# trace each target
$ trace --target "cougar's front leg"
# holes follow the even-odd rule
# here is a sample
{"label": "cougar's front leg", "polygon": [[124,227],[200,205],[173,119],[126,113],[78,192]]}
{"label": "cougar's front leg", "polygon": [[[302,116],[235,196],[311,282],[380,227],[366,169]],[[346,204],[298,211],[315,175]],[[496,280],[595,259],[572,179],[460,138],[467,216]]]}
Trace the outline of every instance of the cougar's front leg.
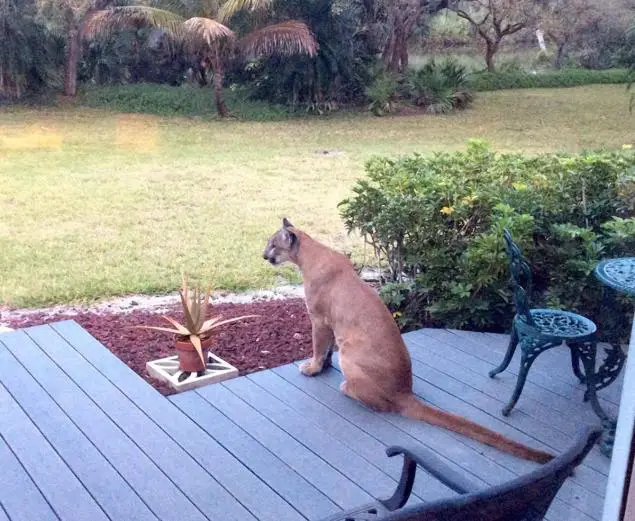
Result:
{"label": "cougar's front leg", "polygon": [[312,318],[312,331],[313,357],[309,360],[305,362],[300,366],[300,370],[304,375],[313,376],[318,374],[328,365],[327,362],[330,358],[331,351],[331,347],[334,341],[334,337],[332,329],[327,325],[320,321]]}

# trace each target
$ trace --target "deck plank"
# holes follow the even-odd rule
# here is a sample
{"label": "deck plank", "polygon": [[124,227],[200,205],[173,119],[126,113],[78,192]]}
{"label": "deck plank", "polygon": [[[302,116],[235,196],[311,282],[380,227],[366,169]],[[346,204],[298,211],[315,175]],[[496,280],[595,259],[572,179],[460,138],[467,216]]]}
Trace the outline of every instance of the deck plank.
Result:
{"label": "deck plank", "polygon": [[[431,329],[425,331],[425,335],[434,338],[443,338],[460,350],[486,361],[496,366],[501,362],[505,352],[499,348],[490,339],[484,340],[479,333],[465,332],[457,330],[447,330]],[[568,381],[550,376],[544,369],[549,365],[547,358],[557,350],[553,349],[542,354],[537,359],[528,375],[528,380],[569,400],[571,404],[586,405],[583,401],[584,387],[578,384],[572,379]],[[519,358],[515,358],[506,370],[496,377],[500,378],[512,376],[514,381],[518,373]],[[615,412],[615,404],[607,400],[601,391],[598,395],[600,403],[608,411]],[[568,363],[566,371],[561,371],[564,375],[572,372]],[[418,336],[416,331],[414,336]]]}
{"label": "deck plank", "polygon": [[[274,423],[307,448],[317,454],[325,461],[346,476],[364,490],[372,497],[390,497],[397,485],[397,480],[393,478],[363,458],[358,453],[329,434],[319,424],[312,422],[289,407],[269,393],[265,391],[246,377],[229,381],[223,384],[243,400],[259,411]],[[419,497],[415,501],[422,501]]]}
{"label": "deck plank", "polygon": [[[396,480],[400,478],[402,463],[401,458],[388,458],[385,451],[389,443],[383,443],[366,432],[353,423],[336,414],[325,406],[288,382],[272,371],[262,371],[249,375],[248,378],[309,420],[318,425],[329,434],[348,446],[374,465],[390,475]],[[412,492],[424,500],[430,500],[451,495],[452,491],[440,483],[431,476],[428,482],[417,481]]]}
{"label": "deck plank", "polygon": [[[343,508],[351,508],[392,493],[401,469],[401,458],[387,458],[384,448],[399,443],[427,448],[480,487],[502,483],[536,468],[535,464],[513,457],[460,435],[394,414],[378,413],[343,395],[338,387],[342,379],[336,354],[333,368],[312,379],[301,375],[295,363],[165,398],[72,320],[5,334],[0,339],[0,521],[76,521],[80,519],[119,521],[241,520],[250,521],[319,521]],[[411,332],[403,336],[411,353],[415,392],[431,404],[464,416],[525,443],[557,452],[568,448],[578,425],[598,420],[581,398],[584,389],[561,366],[571,373],[566,350],[549,350],[530,377],[518,406],[508,418],[499,413],[515,386],[515,363],[496,380],[486,374],[500,362],[508,338],[503,335],[436,329]],[[545,518],[549,521],[596,521],[601,518],[609,461],[595,449],[562,487]],[[410,504],[453,496],[453,492],[423,471],[419,471]],[[618,380],[602,397],[602,404],[613,413],[622,383]],[[36,450],[28,453],[29,443],[35,443]],[[41,469],[40,452],[46,461]]]}
{"label": "deck plank", "polygon": [[0,503],[7,515],[11,516],[11,521],[59,521],[59,518],[26,471],[16,456],[10,449],[2,437],[0,436],[0,491]]}
{"label": "deck plank", "polygon": [[0,380],[8,391],[32,421],[36,422],[39,430],[72,471],[90,492],[110,519],[132,519],[140,521],[154,521],[158,519],[132,488],[80,430],[72,422],[39,385],[10,353],[6,348],[0,351]]}
{"label": "deck plank", "polygon": [[[554,509],[569,509],[569,506],[580,515],[588,514],[590,519],[598,519],[601,517],[602,497],[576,484],[569,480],[562,488],[558,496]],[[515,458],[489,447],[485,446],[473,440],[467,439],[459,435],[455,435],[476,447],[481,446],[483,452],[488,451],[494,451],[493,460],[498,462],[505,459],[509,462],[513,462],[513,465],[507,465],[515,468],[515,473],[519,475],[532,470],[535,468],[535,464]],[[405,419],[397,418],[402,422],[405,429],[414,430],[421,427],[422,422],[415,422]],[[332,377],[332,373],[324,378],[335,389],[338,379]],[[336,354],[333,359],[334,363],[334,367],[338,368],[338,358]],[[554,513],[552,519],[559,519]],[[469,416],[461,412],[458,413]],[[415,381],[415,389],[417,384]],[[437,446],[434,450],[438,450]]]}
{"label": "deck plank", "polygon": [[52,507],[64,521],[83,521],[89,519],[93,521],[108,521],[107,516],[76,476],[72,472],[10,395],[3,384],[0,388],[0,433],[3,440],[8,445]]}
{"label": "deck plank", "polygon": [[176,405],[210,435],[245,463],[257,475],[279,493],[302,514],[309,519],[321,519],[333,514],[340,510],[329,498],[274,455],[249,434],[225,416],[195,392],[187,392],[171,396],[170,400]]}
{"label": "deck plank", "polygon": [[[176,482],[182,483],[182,489],[208,517],[243,520],[255,517],[264,521],[299,521],[303,517],[278,494],[254,475],[245,465],[213,439],[173,404],[161,395],[78,325],[72,322],[56,323],[55,328],[74,349],[57,349],[54,357],[59,364],[63,363],[85,391],[121,424],[126,424],[127,432],[135,431],[135,439]],[[101,392],[103,388],[117,390],[108,397]],[[51,343],[46,348],[52,350]]]}
{"label": "deck plank", "polygon": [[4,335],[2,340],[12,353],[40,384],[57,404],[100,450],[135,489],[161,520],[172,521],[181,521],[187,515],[193,520],[204,520],[204,517],[179,489],[135,443],[124,430],[114,422],[49,358],[38,347],[23,331]]}
{"label": "deck plank", "polygon": [[448,433],[421,422],[411,422],[394,415],[377,413],[346,397],[339,391],[340,373],[333,369],[326,370],[319,378],[309,379],[301,375],[295,366],[283,366],[273,370],[286,380],[316,399],[344,418],[358,425],[369,434],[389,444],[407,444],[419,442],[427,448],[432,450],[456,471],[465,475],[477,484],[484,485],[501,483],[514,477],[514,474],[492,461],[485,458],[467,446],[450,438]]}
{"label": "deck plank", "polygon": [[342,509],[346,509],[372,501],[372,496],[365,491],[288,434],[272,422],[265,416],[242,400],[221,384],[204,387],[196,391],[201,396],[242,428],[248,431],[265,447],[315,486],[321,490]]}
{"label": "deck plank", "polygon": [[[571,363],[570,354],[570,350],[564,347],[548,350],[553,360],[557,360],[558,364],[543,364],[542,369],[552,377],[561,379],[576,386],[579,385],[578,381],[571,370],[562,372],[561,368],[570,367]],[[494,347],[501,353],[505,353],[509,342],[509,335],[489,333],[478,333],[476,338],[483,341]],[[611,385],[603,389],[599,392],[604,398],[616,405],[619,405],[621,394],[621,387],[624,375],[624,371],[622,371]],[[607,344],[599,343],[596,361],[596,367],[600,365],[604,356],[604,347]],[[450,329],[450,333],[457,330]]]}
{"label": "deck plank", "polygon": [[[417,360],[433,367],[447,375],[457,379],[499,401],[501,409],[506,404],[514,389],[516,383],[506,379],[490,378],[487,373],[495,366],[459,351],[443,341],[430,338],[425,340],[420,337],[408,336],[406,341],[413,360]],[[541,421],[548,420],[553,427],[568,435],[575,435],[576,425],[569,420],[565,415],[571,412],[571,402],[556,394],[528,383],[523,393],[523,405],[522,410],[531,417]],[[590,422],[597,418],[589,408],[576,409],[576,418],[584,414]]]}

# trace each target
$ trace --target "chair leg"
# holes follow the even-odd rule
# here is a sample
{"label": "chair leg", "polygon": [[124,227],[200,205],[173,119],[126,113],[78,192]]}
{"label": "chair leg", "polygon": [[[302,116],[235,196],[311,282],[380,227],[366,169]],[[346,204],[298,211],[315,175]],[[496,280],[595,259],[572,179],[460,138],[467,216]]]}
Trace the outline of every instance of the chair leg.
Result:
{"label": "chair leg", "polygon": [[581,384],[585,384],[586,380],[580,369],[580,362],[581,362],[578,350],[570,346],[571,362],[573,371],[575,375],[578,379]]}
{"label": "chair leg", "polygon": [[554,346],[553,344],[542,341],[529,338],[523,338],[519,343],[521,350],[521,356],[520,369],[515,388],[512,396],[509,402],[502,410],[503,416],[508,416],[520,397],[525,384],[528,373],[533,363],[540,353]]}
{"label": "chair leg", "polygon": [[608,416],[600,405],[597,397],[596,380],[596,362],[597,344],[595,340],[576,344],[570,347],[577,350],[580,359],[584,367],[585,379],[587,387],[584,398],[584,402],[589,401],[596,415],[603,421],[609,420]]}
{"label": "chair leg", "polygon": [[507,350],[503,360],[499,366],[488,373],[491,378],[504,371],[508,366],[512,359],[518,344],[519,340],[515,325],[512,328],[510,340]]}

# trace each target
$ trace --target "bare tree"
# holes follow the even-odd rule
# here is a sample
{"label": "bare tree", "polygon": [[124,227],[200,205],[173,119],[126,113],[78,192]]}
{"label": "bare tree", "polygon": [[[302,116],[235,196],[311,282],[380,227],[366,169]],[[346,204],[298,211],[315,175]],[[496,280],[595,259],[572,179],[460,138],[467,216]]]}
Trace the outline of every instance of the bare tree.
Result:
{"label": "bare tree", "polygon": [[383,15],[382,25],[384,26],[386,36],[382,51],[382,57],[385,68],[391,72],[403,72],[407,70],[409,58],[408,51],[408,44],[416,29],[422,22],[424,18],[447,7],[449,0],[374,0],[364,0],[365,11]]}
{"label": "bare tree", "polygon": [[537,3],[532,0],[460,0],[455,4],[450,6],[450,9],[456,12],[458,16],[468,21],[485,42],[485,61],[489,72],[495,72],[495,56],[499,49],[501,42],[504,38],[532,25],[536,21],[539,10]]}
{"label": "bare tree", "polygon": [[541,20],[540,24],[548,38],[555,44],[555,52],[553,62],[554,68],[561,68],[570,45],[580,38],[588,30],[598,23],[603,16],[599,6],[592,0],[548,0],[541,13]]}

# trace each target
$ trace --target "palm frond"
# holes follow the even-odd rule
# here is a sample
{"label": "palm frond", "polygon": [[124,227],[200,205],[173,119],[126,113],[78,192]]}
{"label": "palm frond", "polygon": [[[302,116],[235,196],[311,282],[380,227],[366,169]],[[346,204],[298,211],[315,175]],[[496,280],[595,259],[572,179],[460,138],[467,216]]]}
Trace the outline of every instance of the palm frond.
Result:
{"label": "palm frond", "polygon": [[267,26],[263,28],[252,32],[240,41],[240,47],[246,55],[252,57],[276,55],[282,55],[287,56],[299,54],[306,54],[312,57],[317,54],[318,44],[314,36],[306,24],[295,20],[290,20],[278,24]]}
{"label": "palm frond", "polygon": [[154,27],[163,29],[174,35],[178,34],[183,21],[183,18],[176,14],[169,11],[150,7],[140,6],[125,6],[105,10],[97,11],[88,17],[82,29],[84,38],[92,39],[101,36],[108,36],[119,30],[129,28]]}
{"label": "palm frond", "polygon": [[189,19],[183,24],[186,31],[186,39],[189,47],[195,49],[200,47],[201,43],[205,44],[209,47],[217,43],[224,41],[233,41],[235,38],[233,31],[224,25],[210,18],[194,17]]}
{"label": "palm frond", "polygon": [[249,11],[264,11],[269,9],[273,3],[273,0],[229,0],[220,7],[218,19],[222,22],[226,22],[235,14],[240,11],[246,10]]}

